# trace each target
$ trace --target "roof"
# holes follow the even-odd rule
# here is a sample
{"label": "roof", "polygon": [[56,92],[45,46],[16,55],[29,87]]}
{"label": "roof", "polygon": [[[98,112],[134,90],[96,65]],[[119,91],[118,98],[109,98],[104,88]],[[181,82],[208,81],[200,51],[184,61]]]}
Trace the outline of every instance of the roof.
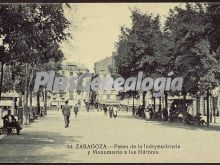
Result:
{"label": "roof", "polygon": [[[168,100],[180,100],[184,99],[183,96],[177,96],[171,97],[173,96],[168,96]],[[196,98],[190,96],[186,96],[186,100],[195,100]]]}
{"label": "roof", "polygon": [[73,66],[80,70],[89,70],[84,64],[75,62],[74,61],[72,62],[67,62],[65,59],[62,64],[64,66]]}

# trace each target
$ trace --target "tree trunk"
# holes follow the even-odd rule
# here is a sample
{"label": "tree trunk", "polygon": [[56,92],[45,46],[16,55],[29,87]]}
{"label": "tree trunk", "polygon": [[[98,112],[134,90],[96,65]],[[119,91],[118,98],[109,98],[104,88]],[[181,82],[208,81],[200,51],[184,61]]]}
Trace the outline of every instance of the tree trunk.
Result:
{"label": "tree trunk", "polygon": [[29,106],[30,110],[30,115],[31,113],[33,117],[33,112],[32,101],[33,97],[32,90],[33,92],[32,82],[33,76],[34,68],[30,68],[31,70],[31,74],[30,72],[29,79],[30,77],[28,84],[28,90],[30,93],[30,101],[29,99],[30,103],[30,108]]}
{"label": "tree trunk", "polygon": [[209,116],[210,118],[209,105],[209,97],[210,95],[209,90],[209,86],[207,89],[207,127],[209,127],[210,120]]}
{"label": "tree trunk", "polygon": [[26,73],[25,88],[25,99],[24,97],[25,101],[24,105],[25,123],[23,124],[28,125],[29,123],[29,117],[30,113],[28,107],[28,93],[29,89],[28,86],[29,82],[28,84],[29,73],[28,66],[26,63]]}
{"label": "tree trunk", "polygon": [[168,109],[168,95],[167,91],[164,92],[165,98],[165,108]]}
{"label": "tree trunk", "polygon": [[37,114],[40,115],[40,93],[38,89],[37,94],[37,106],[36,104],[37,110]]}
{"label": "tree trunk", "polygon": [[132,115],[135,116],[135,112],[134,101],[134,93],[133,96],[133,104]]}
{"label": "tree trunk", "polygon": [[187,110],[186,101],[186,94],[184,91],[183,96],[183,121],[185,122],[183,122],[185,125],[186,115]]}
{"label": "tree trunk", "polygon": [[159,108],[161,111],[162,105],[162,103],[161,105],[162,101],[162,97],[159,97]]}
{"label": "tree trunk", "polygon": [[155,115],[156,105],[156,99],[157,98],[153,97],[153,109]]}
{"label": "tree trunk", "polygon": [[44,100],[44,114],[47,115],[47,90],[45,86]]}
{"label": "tree trunk", "polygon": [[[17,113],[16,104],[16,100],[17,98],[13,96],[13,105],[12,109],[13,111],[13,115],[16,115]],[[12,77],[13,85],[13,92],[16,92],[15,88],[16,84],[15,80],[16,80],[14,72]]]}
{"label": "tree trunk", "polygon": [[2,88],[3,79],[4,69],[4,63],[2,61],[1,66],[1,71],[0,84],[0,99],[1,101]]}
{"label": "tree trunk", "polygon": [[33,115],[32,102],[32,91],[30,91],[30,109],[31,117],[33,120]]}
{"label": "tree trunk", "polygon": [[184,94],[183,97],[184,109],[184,113],[188,112],[187,111],[186,100],[186,94]]}
{"label": "tree trunk", "polygon": [[145,107],[146,103],[145,99],[146,93],[144,90],[143,95],[143,107]]}
{"label": "tree trunk", "polygon": [[22,93],[19,93],[19,99],[18,106],[22,106]]}

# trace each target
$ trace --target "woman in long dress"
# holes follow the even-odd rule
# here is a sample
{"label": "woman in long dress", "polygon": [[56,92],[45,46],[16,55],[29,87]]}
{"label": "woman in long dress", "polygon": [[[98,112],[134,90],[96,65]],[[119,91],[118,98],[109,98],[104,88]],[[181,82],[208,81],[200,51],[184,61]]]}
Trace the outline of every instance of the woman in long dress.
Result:
{"label": "woman in long dress", "polygon": [[116,105],[113,107],[113,117],[116,118],[117,117],[117,113],[118,109]]}

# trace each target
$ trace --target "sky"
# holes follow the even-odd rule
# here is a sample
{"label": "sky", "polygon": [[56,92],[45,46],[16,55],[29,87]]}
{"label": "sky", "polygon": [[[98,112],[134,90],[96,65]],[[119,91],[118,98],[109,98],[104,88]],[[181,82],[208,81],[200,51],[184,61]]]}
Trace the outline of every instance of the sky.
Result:
{"label": "sky", "polygon": [[62,43],[62,50],[67,61],[70,62],[76,62],[84,65],[92,71],[94,70],[94,63],[107,57],[111,56],[113,51],[115,51],[115,44],[118,40],[120,33],[120,27],[122,26],[131,27],[131,20],[130,18],[131,14],[130,9],[139,8],[143,12],[151,13],[156,16],[158,13],[161,17],[161,23],[163,24],[167,15],[168,15],[170,9],[182,4],[176,3],[92,3],[82,3],[80,4],[71,4],[71,8],[64,7],[64,11],[66,18],[70,21],[71,25],[68,31],[72,37]]}

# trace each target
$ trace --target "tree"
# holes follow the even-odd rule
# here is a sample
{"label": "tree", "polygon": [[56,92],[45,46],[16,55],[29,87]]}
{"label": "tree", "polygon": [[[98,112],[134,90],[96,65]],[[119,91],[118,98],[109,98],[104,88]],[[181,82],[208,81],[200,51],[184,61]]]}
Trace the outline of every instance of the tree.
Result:
{"label": "tree", "polygon": [[[24,106],[26,110],[27,108],[28,96],[30,75],[29,70],[37,70],[35,68],[48,62],[52,59],[56,62],[62,60],[63,54],[61,50],[59,44],[69,36],[71,36],[64,30],[69,27],[69,21],[64,17],[63,8],[62,4],[6,4],[0,6],[0,32],[1,36],[4,36],[3,43],[8,45],[8,53],[11,58],[9,64],[13,66],[19,63],[26,68],[25,77],[25,93],[26,97]],[[17,70],[11,71],[15,73],[18,71]]]}
{"label": "tree", "polygon": [[[160,69],[164,67],[160,67],[166,63],[167,63],[167,58],[163,54],[162,47],[163,49],[163,35],[160,29],[160,25],[159,16],[154,17],[152,14],[142,13],[137,9],[131,11],[132,13],[131,17],[132,21],[132,25],[131,29],[123,27],[121,29],[121,36],[119,37],[119,41],[116,46],[117,50],[116,63],[116,72],[122,76],[122,77],[126,78],[137,75],[139,71],[144,71],[144,77],[150,76],[154,78],[160,73]],[[143,104],[145,107],[145,96],[146,92],[143,92]]]}
{"label": "tree", "polygon": [[[171,57],[170,66],[175,73],[176,74],[184,78],[183,88],[181,93],[184,97],[184,102],[185,104],[187,94],[196,95],[200,91],[205,89],[201,88],[208,82],[210,83],[214,83],[214,76],[217,72],[214,69],[217,64],[216,55],[212,50],[209,37],[210,35],[212,24],[208,15],[206,11],[206,4],[196,3],[190,4],[186,2],[185,8],[177,7],[170,11],[170,13],[166,21],[165,28],[165,33],[168,44],[166,52]],[[183,111],[186,112],[186,109]]]}
{"label": "tree", "polygon": [[218,62],[218,65],[214,68],[216,72],[215,77],[219,82],[220,80],[220,43],[219,45],[220,41],[220,3],[218,2],[214,2],[212,3],[207,3],[207,14],[211,25],[210,28],[209,38],[211,50],[212,51],[215,53],[216,53],[216,58]]}

